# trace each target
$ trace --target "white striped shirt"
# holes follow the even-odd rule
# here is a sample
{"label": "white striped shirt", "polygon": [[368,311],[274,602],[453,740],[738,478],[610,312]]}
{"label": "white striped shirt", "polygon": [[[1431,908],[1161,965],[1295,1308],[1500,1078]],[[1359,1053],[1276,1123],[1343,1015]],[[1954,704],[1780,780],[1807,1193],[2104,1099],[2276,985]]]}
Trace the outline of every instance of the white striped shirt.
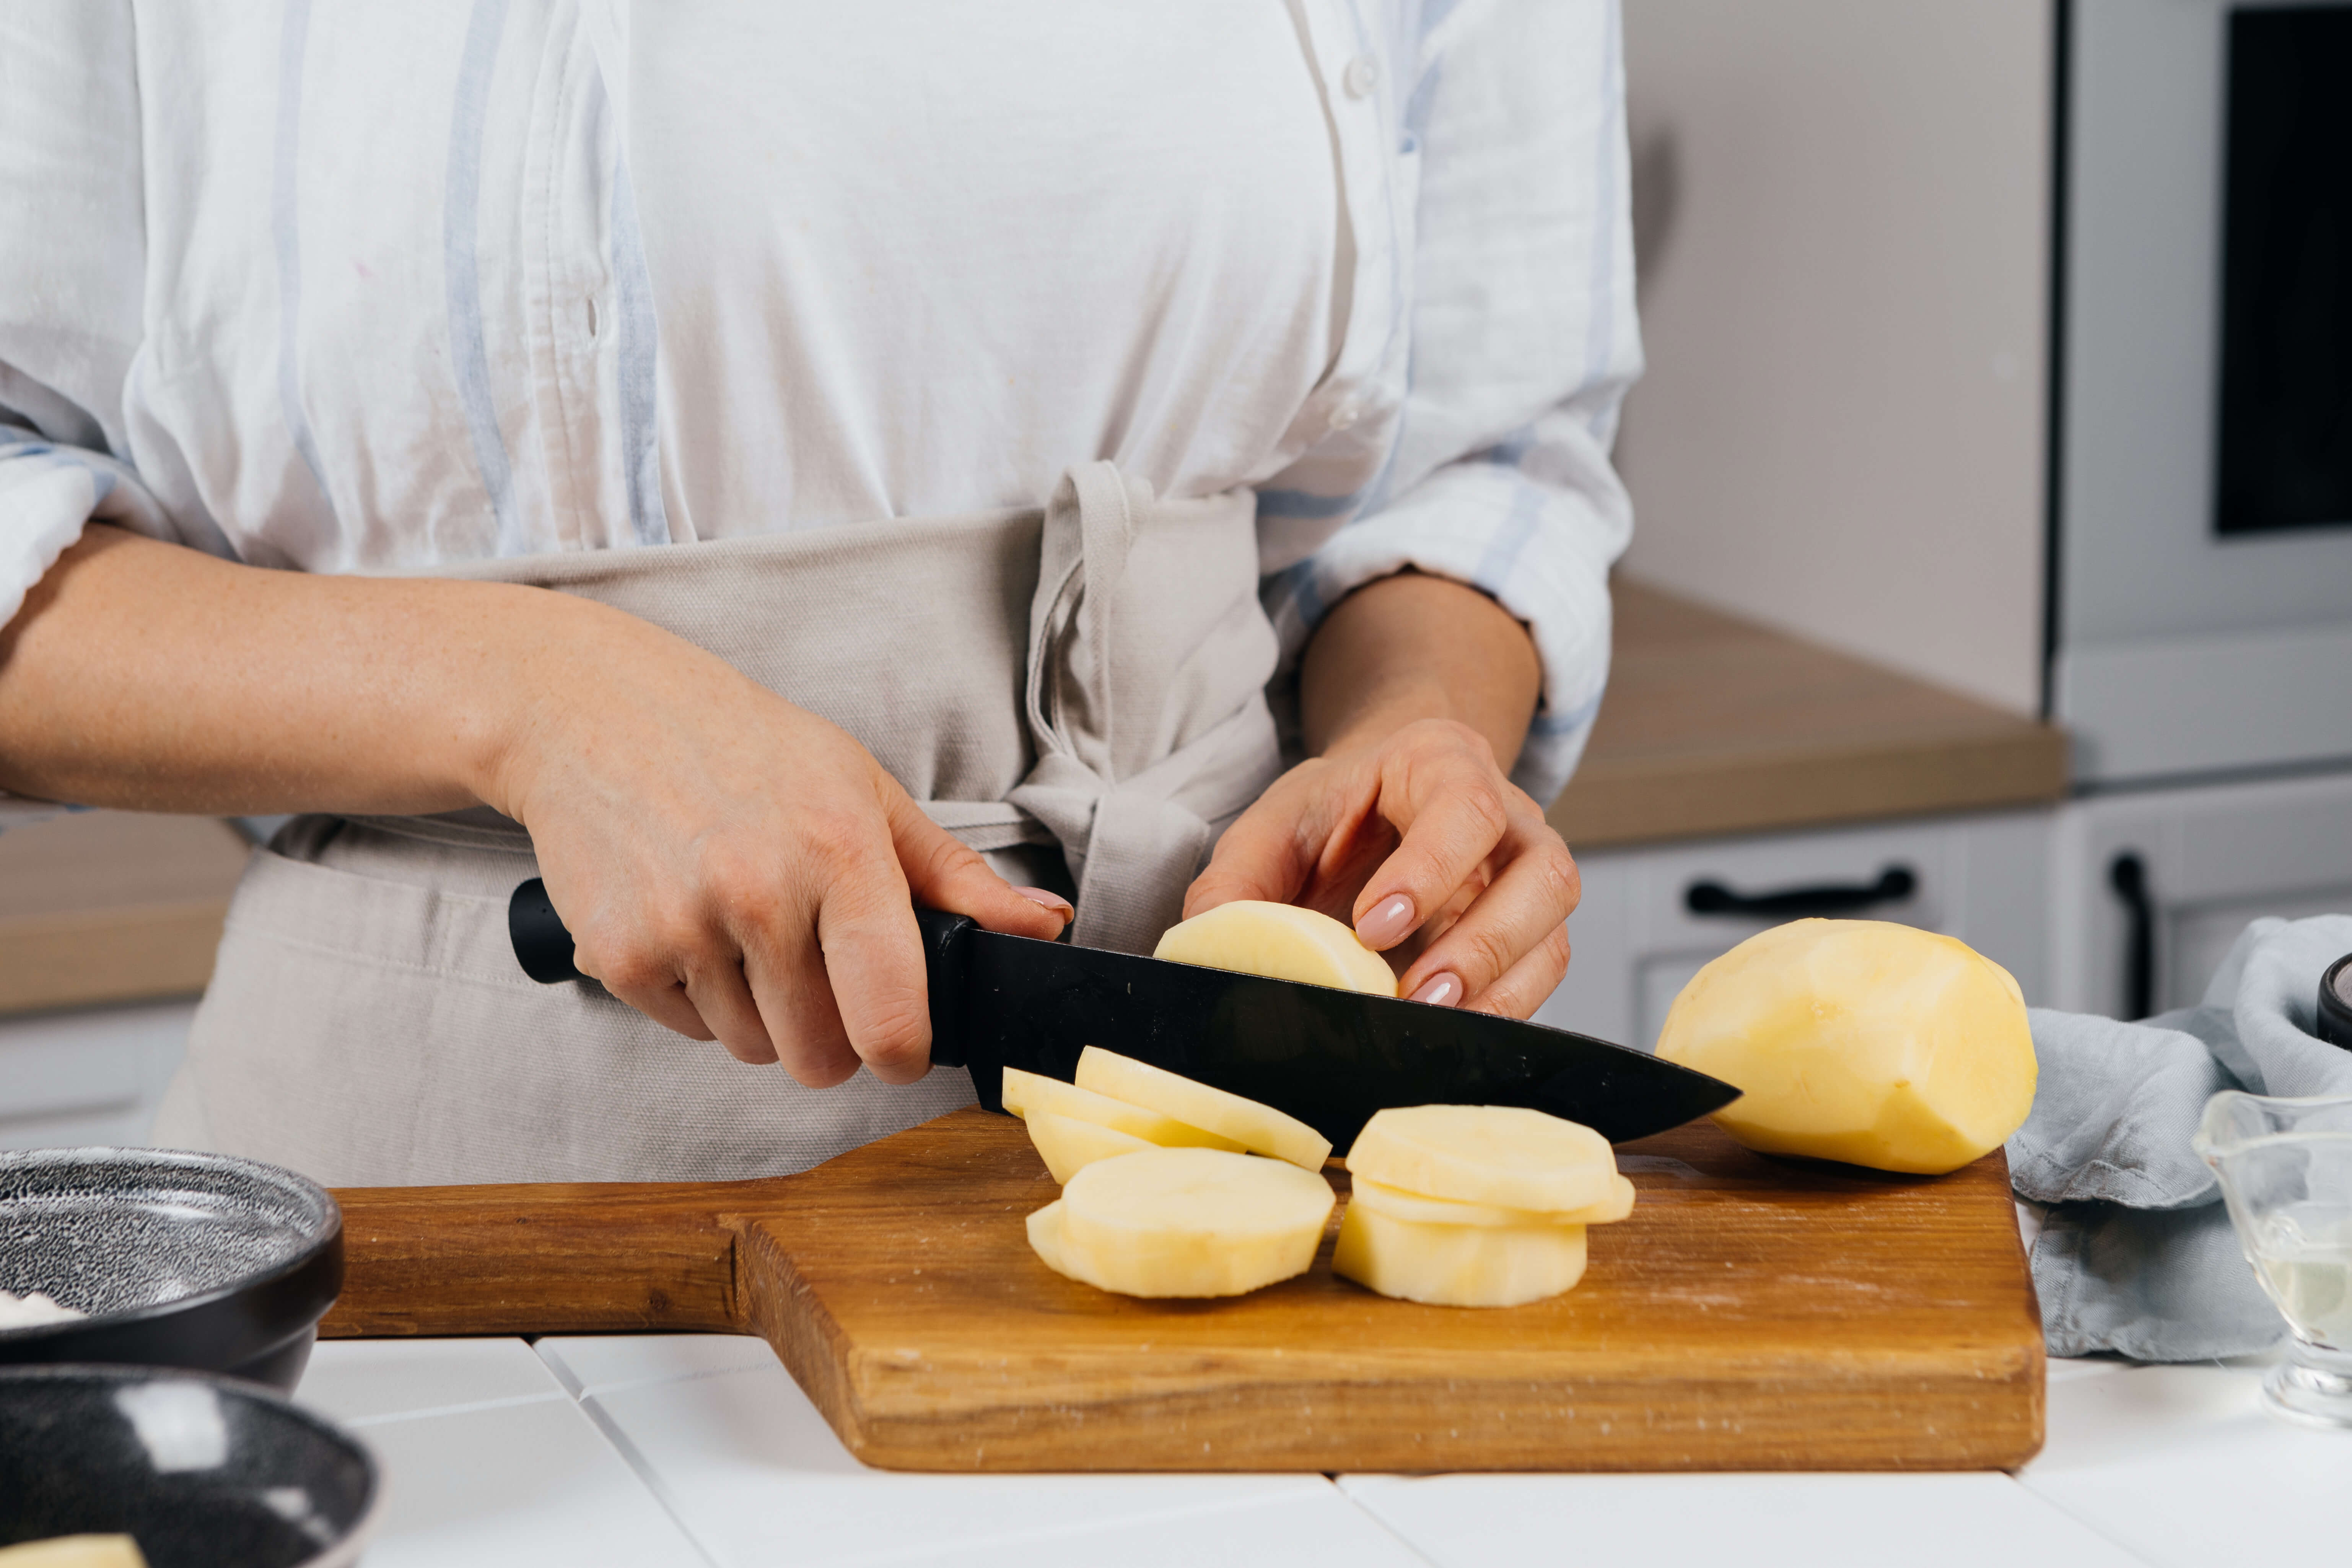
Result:
{"label": "white striped shirt", "polygon": [[[692,507],[710,377],[648,265],[647,220],[677,210],[671,186],[640,202],[631,11],[625,0],[421,0],[415,4],[17,0],[0,10],[0,622],[92,517],[257,565],[360,572],[543,550],[646,547],[714,535]],[[1165,494],[1255,486],[1266,603],[1293,657],[1327,608],[1360,583],[1412,566],[1483,588],[1531,628],[1544,667],[1544,699],[1516,778],[1541,800],[1564,784],[1587,736],[1608,671],[1607,568],[1625,544],[1631,508],[1607,459],[1622,394],[1638,371],[1616,0],[1292,0],[1293,33],[1328,122],[1339,232],[1328,254],[1329,330],[1298,339],[1307,363],[1274,407],[1190,411],[1264,424],[1219,463],[1141,469]],[[756,329],[769,300],[717,293],[705,305]],[[741,528],[845,521],[785,506]],[[952,48],[953,37],[909,27],[899,48]],[[787,429],[796,413],[780,388],[761,418]],[[1000,27],[1052,26],[1053,7],[1031,7]],[[1179,72],[1139,89],[1202,97]],[[955,78],[975,95],[994,86],[980,70]],[[1054,465],[1122,452],[1053,452]],[[713,148],[718,179],[741,149]]]}

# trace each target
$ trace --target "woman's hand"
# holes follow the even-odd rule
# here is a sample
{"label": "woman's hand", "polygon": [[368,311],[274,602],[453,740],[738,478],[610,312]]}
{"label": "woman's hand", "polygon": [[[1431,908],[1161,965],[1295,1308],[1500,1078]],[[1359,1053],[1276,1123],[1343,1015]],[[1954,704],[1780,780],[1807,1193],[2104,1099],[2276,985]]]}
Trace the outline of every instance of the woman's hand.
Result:
{"label": "woman's hand", "polygon": [[1486,737],[1461,722],[1430,719],[1414,722],[1352,752],[1310,758],[1285,775],[1223,836],[1211,863],[1187,893],[1186,916],[1238,898],[1265,899],[1318,908],[1352,925],[1366,946],[1388,952],[1401,977],[1400,994],[1442,1005],[1463,1005],[1517,1018],[1528,1018],[1565,976],[1570,952],[1564,922],[1578,902],[1580,878],[1568,849],[1532,799],[1507,782]]}
{"label": "woman's hand", "polygon": [[0,787],[41,799],[226,815],[289,811],[420,814],[488,803],[530,828],[553,903],[577,938],[579,966],[656,1021],[821,1087],[866,1066],[891,1082],[922,1076],[929,1040],[924,971],[911,901],[970,915],[994,930],[1041,937],[1058,936],[1068,907],[1049,893],[1025,897],[931,822],[862,747],[834,726],[776,697],[705,651],[618,611],[558,593],[505,584],[330,576],[255,570],[93,524],[0,630]]}
{"label": "woman's hand", "polygon": [[[863,747],[837,727],[772,695],[712,654],[615,611],[579,606],[593,662],[562,659],[569,674],[525,701],[485,796],[530,830],[551,900],[575,936],[575,964],[621,999],[682,1035],[719,1041],[744,1062],[779,1061],[801,1083],[829,1087],[866,1067],[887,1082],[911,1082],[928,1071],[929,1016],[914,903],[970,915],[990,929],[1042,938],[1057,936],[1070,907],[1053,894],[1015,889],[932,821]],[[575,678],[583,663],[600,673],[591,685]]]}
{"label": "woman's hand", "polygon": [[1304,904],[1350,923],[1367,946],[1389,954],[1403,996],[1528,1018],[1565,976],[1570,952],[1564,922],[1579,902],[1580,880],[1572,857],[1537,802],[1507,780],[1505,756],[1515,756],[1533,708],[1540,674],[1524,629],[1483,593],[1444,580],[1408,573],[1367,585],[1333,610],[1309,645],[1302,670],[1302,715],[1315,756],[1286,773],[1228,830],[1186,897],[1185,915],[1244,897]]}

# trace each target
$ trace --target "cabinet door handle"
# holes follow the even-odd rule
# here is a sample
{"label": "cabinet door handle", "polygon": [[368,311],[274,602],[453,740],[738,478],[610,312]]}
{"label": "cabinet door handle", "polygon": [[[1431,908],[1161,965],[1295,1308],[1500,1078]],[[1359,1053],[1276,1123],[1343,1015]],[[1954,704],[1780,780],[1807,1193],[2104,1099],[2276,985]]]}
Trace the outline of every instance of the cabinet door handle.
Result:
{"label": "cabinet door handle", "polygon": [[2108,871],[2108,884],[2126,905],[2127,919],[2125,953],[2122,1019],[2128,1020],[2142,1019],[2154,1014],[2154,903],[2143,858],[2137,852],[2126,851],[2113,857]]}
{"label": "cabinet door handle", "polygon": [[1912,868],[1897,864],[1885,867],[1875,883],[1864,884],[1822,883],[1758,894],[1741,894],[1716,881],[1695,882],[1686,888],[1685,905],[1690,913],[1697,915],[1790,918],[1853,914],[1879,904],[1907,900],[1916,891],[1917,878]]}

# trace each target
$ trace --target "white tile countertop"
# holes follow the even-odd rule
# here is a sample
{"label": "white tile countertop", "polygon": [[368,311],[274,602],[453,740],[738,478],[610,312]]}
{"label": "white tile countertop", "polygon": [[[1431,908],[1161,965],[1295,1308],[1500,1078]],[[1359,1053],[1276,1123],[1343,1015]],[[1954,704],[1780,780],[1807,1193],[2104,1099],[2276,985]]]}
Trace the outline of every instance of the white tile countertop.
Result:
{"label": "white tile countertop", "polygon": [[1634,1561],[1648,1568],[1775,1567],[2204,1568],[2248,1560],[2340,1563],[2352,1549],[2352,1435],[2293,1427],[2258,1409],[2259,1364],[2139,1367],[2101,1361],[2051,1364],[2047,1448],[2021,1473],[1379,1476],[1262,1475],[932,1476],[872,1470],[852,1458],[760,1339],[695,1335],[321,1343],[297,1397],[359,1431],[383,1464],[389,1500],[368,1568],[629,1564],[631,1568],[812,1568],[815,1565],[944,1563],[1232,1568],[1320,1563],[1491,1568]]}

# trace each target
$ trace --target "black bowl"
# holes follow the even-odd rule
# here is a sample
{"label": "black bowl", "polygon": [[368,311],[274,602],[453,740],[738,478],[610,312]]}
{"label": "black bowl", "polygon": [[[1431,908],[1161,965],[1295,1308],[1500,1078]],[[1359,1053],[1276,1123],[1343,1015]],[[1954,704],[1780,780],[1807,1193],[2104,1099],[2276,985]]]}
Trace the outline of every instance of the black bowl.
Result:
{"label": "black bowl", "polygon": [[75,1533],[130,1533],[152,1568],[342,1568],[356,1562],[374,1519],[380,1488],[374,1461],[362,1444],[330,1423],[254,1385],[204,1375],[128,1366],[44,1366],[0,1368],[0,1546]]}
{"label": "black bowl", "polygon": [[317,1325],[341,1288],[344,1263],[340,1210],[325,1190],[289,1171],[226,1155],[148,1149],[86,1148],[0,1153],[0,1287],[20,1293],[34,1290],[89,1315],[85,1319],[0,1331],[0,1364],[121,1363],[231,1373],[291,1392],[307,1362]]}

